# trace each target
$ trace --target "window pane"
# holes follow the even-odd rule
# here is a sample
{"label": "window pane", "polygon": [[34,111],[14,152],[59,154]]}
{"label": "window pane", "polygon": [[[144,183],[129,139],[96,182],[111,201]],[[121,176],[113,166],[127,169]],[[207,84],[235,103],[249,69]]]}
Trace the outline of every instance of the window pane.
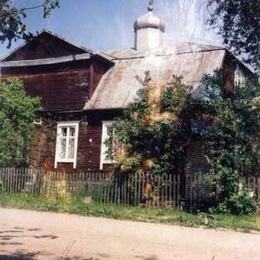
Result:
{"label": "window pane", "polygon": [[108,125],[107,128],[107,135],[110,136],[113,134],[113,126]]}
{"label": "window pane", "polygon": [[66,138],[60,138],[59,157],[61,159],[65,159],[66,149]]}
{"label": "window pane", "polygon": [[103,152],[102,157],[102,163],[108,163],[106,164],[112,163],[112,159],[113,155],[111,150],[108,148],[113,146],[113,127],[112,123],[104,123],[103,126],[103,133],[102,148]]}
{"label": "window pane", "polygon": [[69,141],[68,157],[68,159],[74,159],[74,155],[75,145],[75,140],[74,138],[70,138]]}
{"label": "window pane", "polygon": [[110,125],[108,125],[107,128],[107,137],[105,141],[105,159],[109,164],[110,160],[111,162],[112,156],[111,152],[109,148],[113,149],[112,148],[113,144],[113,127]]}
{"label": "window pane", "polygon": [[67,135],[67,128],[64,128],[63,126],[62,131],[62,136],[66,137]]}
{"label": "window pane", "polygon": [[75,136],[75,128],[74,127],[70,127],[70,136],[73,137]]}
{"label": "window pane", "polygon": [[55,167],[57,167],[57,163],[61,162],[68,163],[74,163],[74,167],[76,167],[76,161],[74,161],[76,154],[76,143],[78,136],[78,128],[78,124],[66,123],[62,123],[59,125],[58,123],[57,130],[57,139],[56,154],[57,158],[55,158]]}

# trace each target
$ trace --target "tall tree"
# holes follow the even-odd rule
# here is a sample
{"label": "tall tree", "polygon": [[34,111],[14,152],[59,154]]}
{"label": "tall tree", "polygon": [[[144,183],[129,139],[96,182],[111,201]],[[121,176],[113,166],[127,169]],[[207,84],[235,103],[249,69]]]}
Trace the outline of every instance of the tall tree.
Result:
{"label": "tall tree", "polygon": [[245,54],[244,61],[252,65],[254,68],[259,69],[260,62],[260,58],[259,54],[260,50],[260,0],[208,0],[208,7],[210,11],[211,16],[208,20],[208,24],[218,29],[219,32],[222,36],[226,45],[237,55]]}
{"label": "tall tree", "polygon": [[30,39],[33,35],[32,33],[27,31],[27,27],[24,20],[27,16],[28,12],[34,10],[38,9],[42,9],[43,13],[43,17],[45,18],[50,15],[51,11],[59,6],[59,0],[43,0],[37,1],[39,4],[32,6],[20,7],[16,7],[12,0],[0,0],[0,42],[3,43],[7,42],[7,47],[10,48],[13,41],[17,41],[18,39],[22,39],[26,40]]}
{"label": "tall tree", "polygon": [[40,107],[39,99],[34,97],[30,97],[26,95],[22,82],[17,79],[8,79],[8,80],[0,82],[0,167],[13,166],[22,166],[26,165],[27,159],[26,159],[28,150],[30,145],[30,140],[34,125],[33,123],[36,117]]}
{"label": "tall tree", "polygon": [[200,106],[200,113],[203,113],[204,117],[212,120],[208,126],[208,130],[201,132],[202,139],[204,143],[205,153],[212,168],[212,172],[216,179],[218,199],[220,203],[219,208],[222,212],[241,213],[249,213],[254,210],[255,206],[245,185],[243,185],[245,176],[253,176],[260,171],[260,108],[259,95],[260,87],[258,82],[252,82],[248,81],[242,82],[236,86],[236,90],[232,96],[226,94],[223,88],[223,76],[221,72],[217,72],[212,76],[206,75],[203,80],[206,89],[202,97],[197,101]]}

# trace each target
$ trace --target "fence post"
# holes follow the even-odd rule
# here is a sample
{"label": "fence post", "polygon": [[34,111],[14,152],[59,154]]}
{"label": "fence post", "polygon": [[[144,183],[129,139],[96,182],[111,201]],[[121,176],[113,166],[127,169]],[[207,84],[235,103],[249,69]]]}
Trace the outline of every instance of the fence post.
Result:
{"label": "fence post", "polygon": [[260,177],[258,174],[256,178],[257,192],[257,199],[260,200]]}

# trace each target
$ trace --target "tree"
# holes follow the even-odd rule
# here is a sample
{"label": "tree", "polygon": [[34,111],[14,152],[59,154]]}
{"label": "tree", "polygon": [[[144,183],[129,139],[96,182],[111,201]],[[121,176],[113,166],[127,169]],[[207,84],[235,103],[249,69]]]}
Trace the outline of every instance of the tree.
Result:
{"label": "tree", "polygon": [[237,55],[242,55],[246,54],[244,61],[250,64],[257,69],[259,69],[260,61],[260,57],[259,53],[260,49],[260,0],[208,0],[208,5],[209,9],[214,11],[210,11],[211,16],[208,20],[209,25],[217,28],[219,32],[222,36],[226,45]]}
{"label": "tree", "polygon": [[220,203],[218,208],[223,212],[240,213],[249,213],[255,209],[254,200],[249,196],[249,192],[244,184],[243,178],[249,176],[254,176],[260,169],[260,109],[259,94],[260,88],[257,82],[248,81],[242,82],[236,86],[235,92],[231,95],[227,95],[223,89],[222,72],[217,72],[212,76],[204,76],[203,83],[206,87],[204,98],[200,98],[198,101],[200,108],[200,113],[203,113],[205,118],[211,118],[211,124],[208,125],[208,130],[201,133],[204,145],[205,153],[212,168],[212,172],[216,181],[218,198]]}
{"label": "tree", "polygon": [[59,6],[59,0],[40,0],[43,2],[38,5],[27,7],[18,8],[13,5],[13,1],[9,0],[0,0],[0,42],[3,43],[7,42],[7,47],[10,48],[13,41],[16,41],[20,39],[28,40],[34,35],[27,31],[26,25],[23,18],[26,18],[29,11],[42,8],[43,12],[43,17],[45,18],[50,15],[51,11]]}
{"label": "tree", "polygon": [[33,123],[37,115],[40,106],[39,99],[34,97],[30,97],[25,94],[24,88],[22,82],[17,79],[8,79],[8,80],[0,82],[0,167],[15,166],[25,166],[27,162],[27,158],[26,157],[29,149],[32,132],[34,127]]}
{"label": "tree", "polygon": [[[259,134],[260,130],[259,89],[259,82],[248,81],[237,85],[233,96],[226,97],[219,84],[215,84],[216,89],[221,93],[220,98],[211,99],[206,108],[207,114],[216,117],[215,124],[210,133],[204,137],[207,141],[207,147],[205,146],[209,156],[209,160],[216,175],[220,202],[219,209],[222,211],[227,211],[235,213],[248,213],[254,209],[254,204],[241,182],[241,176],[246,175],[253,175],[259,171],[259,145],[260,141]],[[243,56],[245,62],[250,63],[259,73],[260,58],[259,54],[260,46],[260,4],[259,0],[208,0],[208,7],[214,9],[208,23],[217,29],[224,39],[224,43],[233,50],[235,54]],[[208,83],[208,85],[212,85],[212,78],[207,76],[205,79]]]}
{"label": "tree", "polygon": [[[110,136],[107,141],[109,147],[107,156],[118,164],[121,170],[130,173],[152,173],[160,175],[181,172],[186,163],[185,149],[196,134],[196,139],[200,138],[204,148],[204,154],[210,166],[210,170],[206,177],[213,181],[211,185],[218,200],[218,209],[222,212],[239,213],[249,213],[255,210],[255,203],[243,181],[245,176],[253,176],[260,168],[260,115],[259,86],[257,82],[245,82],[238,85],[234,93],[227,93],[223,88],[223,71],[218,71],[213,75],[205,75],[202,81],[203,91],[195,92],[191,95],[187,86],[182,83],[182,78],[174,76],[167,85],[152,84],[149,72],[143,82],[143,88],[139,90],[137,99],[131,103],[113,125],[114,129],[110,131]],[[191,120],[203,123],[198,131],[193,131],[191,127]]]}
{"label": "tree", "polygon": [[[123,171],[134,173],[139,172],[148,173],[152,173],[160,175],[165,174],[171,174],[179,170],[178,165],[180,165],[185,146],[189,138],[188,129],[188,124],[184,119],[187,112],[189,96],[189,90],[182,82],[182,78],[174,76],[169,84],[160,86],[151,82],[149,72],[147,72],[145,80],[141,81],[144,87],[139,90],[137,99],[127,107],[122,116],[117,119],[113,127],[113,133],[107,141],[110,146],[108,156],[113,158]],[[112,144],[111,138],[114,138],[114,147]]]}

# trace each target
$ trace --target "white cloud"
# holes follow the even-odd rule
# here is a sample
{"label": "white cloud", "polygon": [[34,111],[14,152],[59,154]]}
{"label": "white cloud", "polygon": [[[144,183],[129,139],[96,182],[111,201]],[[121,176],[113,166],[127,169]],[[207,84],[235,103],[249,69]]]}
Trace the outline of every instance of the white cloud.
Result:
{"label": "white cloud", "polygon": [[205,22],[208,16],[208,12],[206,6],[207,1],[203,0],[161,0],[157,5],[160,16],[165,20],[167,25],[168,39],[175,42],[182,41],[196,41],[206,43],[217,44],[221,44],[221,38],[213,30],[209,30],[206,25]]}

